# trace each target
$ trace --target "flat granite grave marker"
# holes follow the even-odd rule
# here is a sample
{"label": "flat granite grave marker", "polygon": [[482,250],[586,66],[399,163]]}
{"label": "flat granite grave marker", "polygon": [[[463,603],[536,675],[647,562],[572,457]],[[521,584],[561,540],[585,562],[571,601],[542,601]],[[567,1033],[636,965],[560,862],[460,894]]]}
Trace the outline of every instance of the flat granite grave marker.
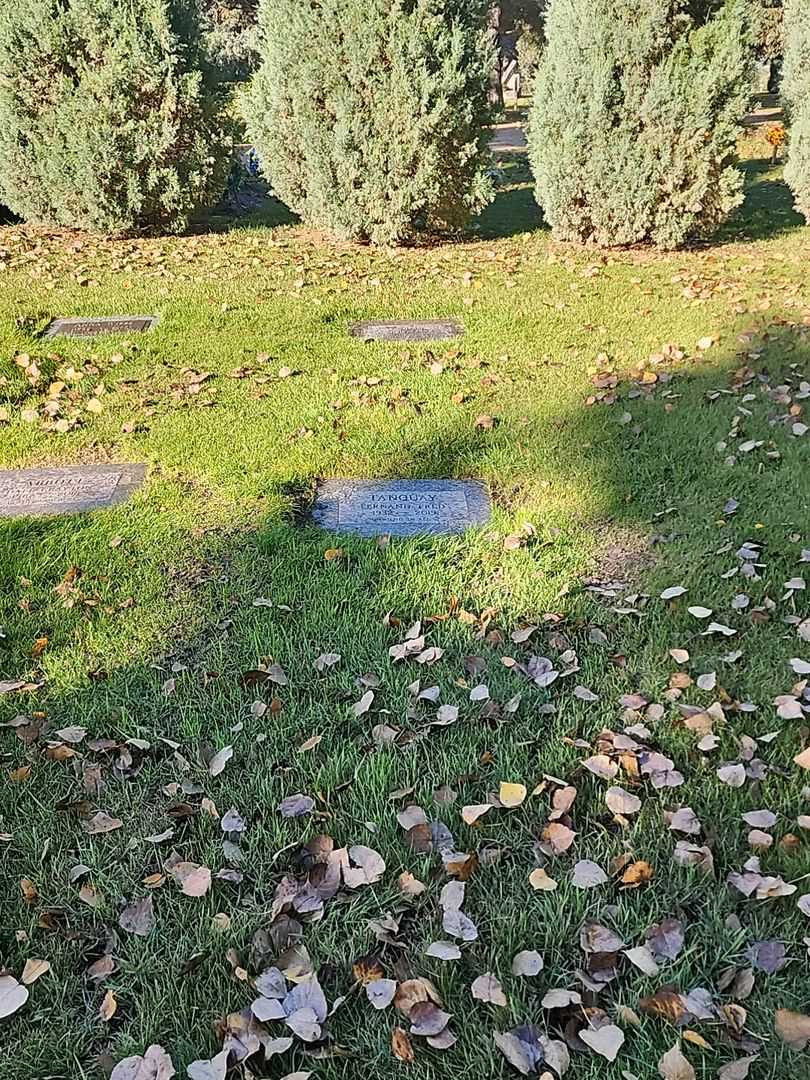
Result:
{"label": "flat granite grave marker", "polygon": [[416,342],[449,339],[460,336],[464,333],[463,326],[455,319],[440,319],[438,320],[413,320],[371,321],[359,322],[351,325],[349,331],[351,336],[366,340],[393,341],[411,341]]}
{"label": "flat granite grave marker", "polygon": [[483,484],[473,481],[435,480],[329,480],[321,483],[313,511],[314,521],[325,529],[371,537],[383,534],[406,537],[424,534],[459,534],[472,526],[484,524],[489,520],[491,509],[489,497]]}
{"label": "flat granite grave marker", "polygon": [[40,468],[0,471],[0,518],[75,513],[104,508],[124,501],[142,484],[146,467],[141,464],[94,465],[59,468]]}
{"label": "flat granite grave marker", "polygon": [[153,328],[158,322],[158,316],[142,315],[132,315],[128,316],[57,318],[49,325],[45,337],[63,337],[86,338],[110,334],[126,334],[143,333]]}

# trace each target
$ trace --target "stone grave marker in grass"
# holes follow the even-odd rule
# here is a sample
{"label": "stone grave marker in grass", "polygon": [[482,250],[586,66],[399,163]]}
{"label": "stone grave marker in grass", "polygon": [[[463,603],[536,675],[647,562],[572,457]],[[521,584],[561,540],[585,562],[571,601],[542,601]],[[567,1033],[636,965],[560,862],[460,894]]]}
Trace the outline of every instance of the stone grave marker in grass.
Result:
{"label": "stone grave marker in grass", "polygon": [[142,333],[152,329],[158,323],[158,317],[149,315],[131,315],[127,316],[58,318],[52,321],[46,331],[46,337],[64,337],[89,338],[104,335]]}
{"label": "stone grave marker in grass", "polygon": [[313,511],[314,521],[324,529],[370,537],[387,534],[393,536],[406,537],[424,534],[448,534],[461,533],[471,526],[486,524],[491,514],[490,499],[483,484],[476,481],[438,480],[358,480],[336,479],[320,483]]}
{"label": "stone grave marker in grass", "polygon": [[76,513],[104,508],[125,501],[143,482],[146,466],[141,464],[124,464],[120,465],[92,465],[57,468],[38,468],[0,471],[0,518]]}
{"label": "stone grave marker in grass", "polygon": [[402,342],[414,342],[450,339],[463,335],[464,330],[462,324],[453,319],[440,319],[436,320],[405,320],[357,322],[351,325],[349,331],[351,336],[366,340]]}

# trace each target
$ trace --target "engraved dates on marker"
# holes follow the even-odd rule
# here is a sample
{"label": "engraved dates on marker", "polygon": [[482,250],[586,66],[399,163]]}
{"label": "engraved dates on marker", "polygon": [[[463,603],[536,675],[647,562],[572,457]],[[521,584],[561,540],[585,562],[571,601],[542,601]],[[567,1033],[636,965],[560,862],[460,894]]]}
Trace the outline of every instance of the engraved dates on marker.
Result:
{"label": "engraved dates on marker", "polygon": [[385,534],[404,537],[425,534],[443,534],[460,533],[473,526],[485,523],[490,517],[490,502],[484,486],[480,482],[451,480],[328,480],[320,485],[313,513],[314,520],[323,528],[366,536]]}

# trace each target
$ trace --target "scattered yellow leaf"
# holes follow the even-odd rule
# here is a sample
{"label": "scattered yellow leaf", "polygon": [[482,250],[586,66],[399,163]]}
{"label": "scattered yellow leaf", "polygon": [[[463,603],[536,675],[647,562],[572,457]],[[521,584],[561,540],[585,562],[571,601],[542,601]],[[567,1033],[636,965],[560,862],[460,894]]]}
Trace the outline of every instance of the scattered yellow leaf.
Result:
{"label": "scattered yellow leaf", "polygon": [[525,801],[527,794],[527,789],[525,785],[518,783],[501,782],[499,790],[499,800],[503,807],[508,808],[515,808],[520,806]]}
{"label": "scattered yellow leaf", "polygon": [[540,868],[536,868],[529,874],[529,883],[535,891],[541,891],[550,892],[556,890],[558,883],[548,875],[544,869]]}

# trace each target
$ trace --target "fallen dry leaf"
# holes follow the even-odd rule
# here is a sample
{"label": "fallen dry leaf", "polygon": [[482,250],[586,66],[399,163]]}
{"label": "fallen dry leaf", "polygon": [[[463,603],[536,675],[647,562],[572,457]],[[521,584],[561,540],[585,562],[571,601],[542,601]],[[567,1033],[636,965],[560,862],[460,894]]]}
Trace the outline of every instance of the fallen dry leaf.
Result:
{"label": "fallen dry leaf", "polygon": [[536,891],[545,891],[549,892],[557,889],[558,885],[557,881],[551,878],[543,868],[536,868],[529,874],[529,882],[532,888]]}
{"label": "fallen dry leaf", "polygon": [[608,877],[604,870],[595,863],[590,860],[580,860],[575,865],[573,871],[571,880],[573,885],[579,888],[586,889],[594,888],[600,886],[608,881]]}
{"label": "fallen dry leaf", "polygon": [[800,1051],[805,1049],[810,1043],[810,1016],[784,1009],[776,1010],[774,1025],[776,1033],[790,1048]]}
{"label": "fallen dry leaf", "polygon": [[153,901],[153,896],[135,901],[123,909],[118,921],[120,927],[126,931],[135,935],[145,937],[149,934],[155,925]]}
{"label": "fallen dry leaf", "polygon": [[107,990],[100,1007],[99,1012],[100,1019],[105,1022],[109,1022],[115,1014],[118,1007],[118,1003],[113,990]]}
{"label": "fallen dry leaf", "polygon": [[393,1000],[397,989],[397,984],[396,980],[381,978],[372,981],[366,984],[365,988],[367,997],[369,1001],[375,1009],[380,1010],[387,1008]]}
{"label": "fallen dry leaf", "polygon": [[640,860],[629,865],[624,871],[620,879],[622,884],[629,888],[636,888],[651,881],[654,876],[654,869],[648,861]]}
{"label": "fallen dry leaf", "polygon": [[608,1023],[598,1028],[587,1028],[580,1031],[579,1036],[582,1041],[593,1050],[611,1062],[615,1061],[625,1041],[624,1032],[616,1025]]}
{"label": "fallen dry leaf", "polygon": [[11,1015],[19,1010],[27,1002],[29,995],[28,990],[10,975],[0,976],[0,1019]]}
{"label": "fallen dry leaf", "polygon": [[27,986],[30,985],[50,970],[51,966],[48,961],[41,959],[29,958],[25,963],[21,978],[22,983]]}
{"label": "fallen dry leaf", "polygon": [[169,1056],[159,1044],[151,1044],[143,1055],[135,1055],[124,1059],[115,1066],[110,1076],[110,1080],[169,1080],[177,1074]]}
{"label": "fallen dry leaf", "polygon": [[696,1080],[696,1074],[694,1068],[681,1051],[680,1045],[676,1043],[671,1049],[662,1056],[658,1064],[658,1071],[663,1080]]}
{"label": "fallen dry leaf", "polygon": [[196,898],[204,896],[210,889],[212,881],[211,869],[192,862],[180,862],[172,867],[171,874],[180,886],[184,895]]}
{"label": "fallen dry leaf", "polygon": [[718,1080],[747,1080],[750,1070],[752,1064],[758,1059],[758,1055],[752,1055],[729,1063],[721,1067],[718,1072]]}
{"label": "fallen dry leaf", "polygon": [[493,809],[492,804],[476,804],[463,807],[462,812],[462,818],[465,824],[472,825],[480,818]]}
{"label": "fallen dry leaf", "polygon": [[499,800],[502,806],[506,808],[516,808],[522,805],[526,798],[527,794],[527,788],[522,783],[513,783],[501,782],[499,790]]}
{"label": "fallen dry leaf", "polygon": [[191,1063],[187,1068],[187,1073],[189,1080],[225,1080],[228,1069],[229,1050],[225,1049],[210,1059],[198,1060]]}
{"label": "fallen dry leaf", "polygon": [[650,977],[654,977],[658,975],[659,969],[651,950],[646,946],[640,946],[638,947],[625,950],[625,954],[629,960],[645,974]]}
{"label": "fallen dry leaf", "polygon": [[209,762],[208,769],[210,777],[218,777],[224,770],[226,765],[233,758],[233,747],[229,745],[216,752]]}
{"label": "fallen dry leaf", "polygon": [[619,786],[615,786],[608,789],[605,796],[605,801],[608,808],[615,814],[620,814],[624,816],[635,814],[642,808],[641,800],[636,796]]}
{"label": "fallen dry leaf", "polygon": [[413,1063],[415,1057],[413,1047],[410,1039],[407,1033],[400,1027],[395,1027],[392,1032],[391,1041],[392,1052],[397,1059],[408,1064]]}
{"label": "fallen dry leaf", "polygon": [[315,800],[310,796],[299,793],[287,797],[279,804],[278,810],[282,817],[287,818],[295,818],[304,816],[313,811],[315,804]]}
{"label": "fallen dry leaf", "polygon": [[473,998],[488,1003],[503,1007],[508,1006],[508,1000],[498,979],[492,973],[487,973],[476,978],[471,985],[471,991]]}
{"label": "fallen dry leaf", "polygon": [[543,970],[544,964],[543,958],[537,951],[531,950],[523,950],[514,956],[511,969],[513,974],[517,976],[531,977],[536,975]]}
{"label": "fallen dry leaf", "polygon": [[123,823],[121,819],[114,818],[103,811],[99,811],[87,821],[83,823],[83,829],[89,835],[96,835],[105,834],[118,829],[122,827]]}

